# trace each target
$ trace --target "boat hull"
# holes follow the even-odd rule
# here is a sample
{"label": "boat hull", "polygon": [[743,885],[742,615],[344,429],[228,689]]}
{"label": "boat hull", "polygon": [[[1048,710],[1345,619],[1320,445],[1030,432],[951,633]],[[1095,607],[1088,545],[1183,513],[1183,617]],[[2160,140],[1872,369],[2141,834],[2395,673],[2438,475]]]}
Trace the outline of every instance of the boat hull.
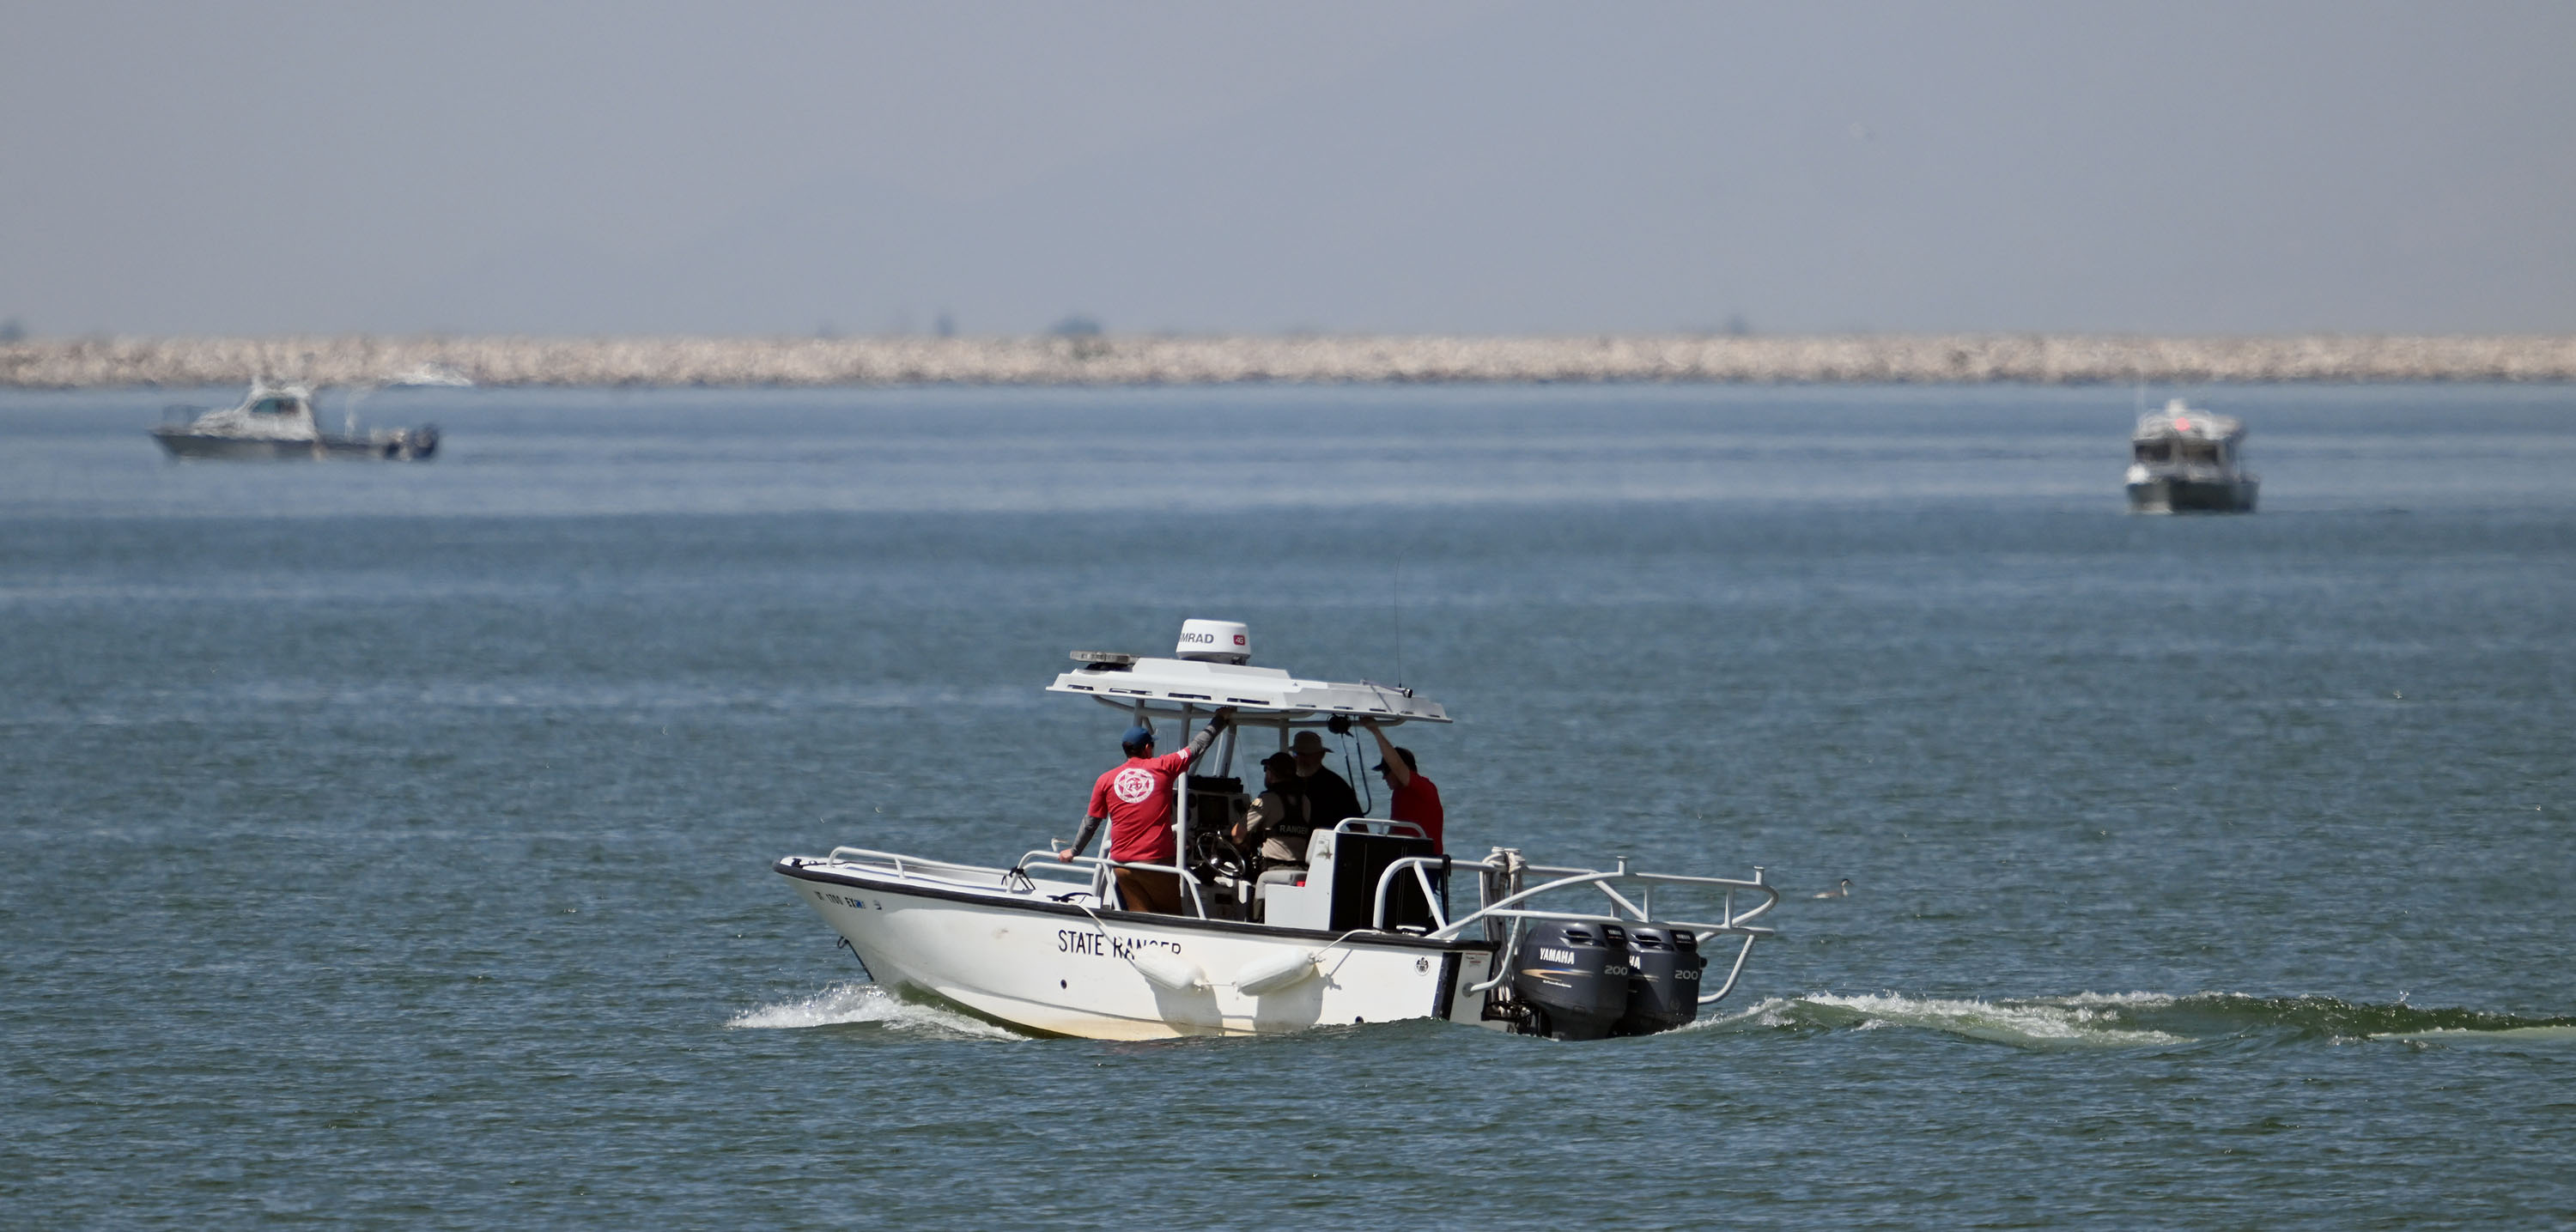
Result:
{"label": "boat hull", "polygon": [[[1466,991],[1492,975],[1493,945],[1482,941],[1447,941],[1378,933],[1351,936],[1225,921],[1086,908],[1036,895],[923,885],[920,880],[851,864],[788,860],[775,867],[851,947],[878,983],[938,996],[994,1021],[1033,1032],[1103,1040],[1286,1033],[1328,1025],[1439,1018],[1475,1023],[1482,1017],[1483,994]],[[1233,986],[1297,956],[1321,951],[1312,973],[1255,995]],[[1175,988],[1147,976],[1147,965],[1198,972],[1197,986]]]}
{"label": "boat hull", "polygon": [[2205,480],[2156,477],[2129,483],[2127,488],[2130,510],[2135,513],[2250,513],[2256,509],[2259,482],[2251,479]]}
{"label": "boat hull", "polygon": [[302,440],[258,438],[155,430],[152,435],[172,458],[182,460],[279,461],[342,460],[417,461],[433,457],[438,443],[435,431],[422,430],[390,436],[361,438],[328,436]]}

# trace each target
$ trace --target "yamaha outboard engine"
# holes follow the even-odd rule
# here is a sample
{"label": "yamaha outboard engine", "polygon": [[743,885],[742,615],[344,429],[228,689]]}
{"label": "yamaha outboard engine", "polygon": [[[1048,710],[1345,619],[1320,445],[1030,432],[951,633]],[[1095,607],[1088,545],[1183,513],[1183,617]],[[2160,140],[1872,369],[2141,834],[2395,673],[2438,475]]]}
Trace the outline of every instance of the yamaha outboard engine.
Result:
{"label": "yamaha outboard engine", "polygon": [[1516,1000],[1531,1011],[1521,1030],[1564,1040],[1589,1040],[1607,1037],[1626,1011],[1629,998],[1630,969],[1625,933],[1618,925],[1560,921],[1533,921],[1514,955],[1511,986]]}
{"label": "yamaha outboard engine", "polygon": [[1700,986],[1705,964],[1692,931],[1632,926],[1627,932],[1631,972],[1626,1010],[1611,1032],[1615,1035],[1645,1035],[1684,1026],[1695,1020]]}

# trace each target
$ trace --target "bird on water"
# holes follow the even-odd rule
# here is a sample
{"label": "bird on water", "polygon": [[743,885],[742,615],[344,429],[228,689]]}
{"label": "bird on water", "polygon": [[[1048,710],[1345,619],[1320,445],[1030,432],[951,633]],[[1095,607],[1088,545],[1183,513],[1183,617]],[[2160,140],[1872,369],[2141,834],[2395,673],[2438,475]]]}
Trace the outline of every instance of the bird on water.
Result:
{"label": "bird on water", "polygon": [[1835,899],[1848,897],[1852,883],[1849,878],[1842,878],[1835,889],[1817,892],[1810,897],[1814,899]]}

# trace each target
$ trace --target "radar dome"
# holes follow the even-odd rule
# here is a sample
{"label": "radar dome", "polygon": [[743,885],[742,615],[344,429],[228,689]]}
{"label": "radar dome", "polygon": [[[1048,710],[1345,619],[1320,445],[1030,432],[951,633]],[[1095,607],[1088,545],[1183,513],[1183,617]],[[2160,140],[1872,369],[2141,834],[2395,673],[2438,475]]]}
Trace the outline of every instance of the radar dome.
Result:
{"label": "radar dome", "polygon": [[1250,656],[1248,626],[1240,622],[1196,619],[1184,621],[1175,655],[1177,659],[1242,665],[1248,663]]}

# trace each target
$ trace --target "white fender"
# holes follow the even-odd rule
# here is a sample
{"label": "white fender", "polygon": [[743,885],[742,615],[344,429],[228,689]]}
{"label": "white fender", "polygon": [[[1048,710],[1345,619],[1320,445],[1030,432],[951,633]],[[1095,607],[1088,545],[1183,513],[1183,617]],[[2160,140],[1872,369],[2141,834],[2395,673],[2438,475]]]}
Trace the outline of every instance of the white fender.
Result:
{"label": "white fender", "polygon": [[1238,973],[1233,986],[1244,995],[1259,996],[1287,989],[1317,974],[1317,953],[1309,951],[1291,951],[1259,959],[1247,964]]}
{"label": "white fender", "polygon": [[1146,947],[1140,949],[1131,960],[1132,965],[1151,982],[1175,992],[1186,992],[1208,986],[1201,968],[1190,961],[1163,949]]}

